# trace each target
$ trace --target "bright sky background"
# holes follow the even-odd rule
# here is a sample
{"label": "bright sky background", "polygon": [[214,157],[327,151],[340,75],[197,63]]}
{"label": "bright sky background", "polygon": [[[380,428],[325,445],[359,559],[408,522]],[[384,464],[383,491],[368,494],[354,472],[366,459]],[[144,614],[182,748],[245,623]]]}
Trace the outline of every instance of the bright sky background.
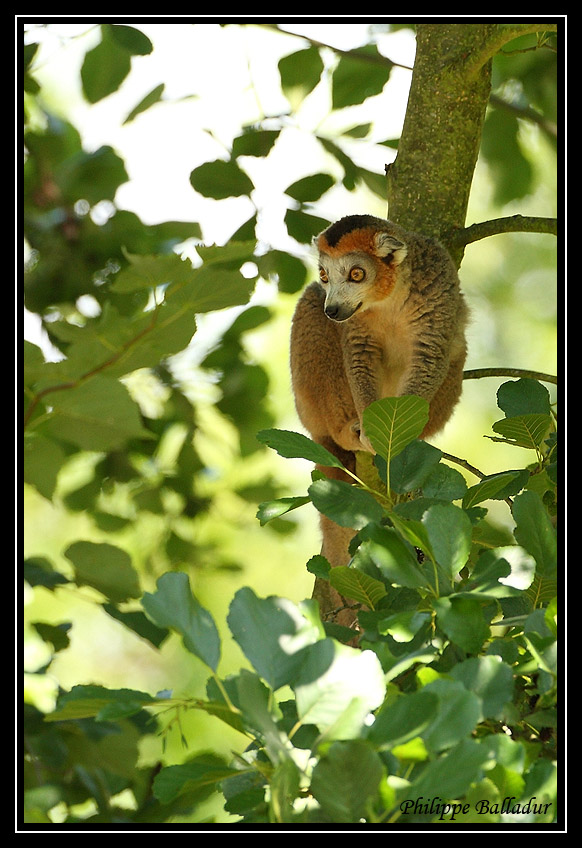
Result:
{"label": "bright sky background", "polygon": [[[98,28],[79,36],[89,28],[79,24],[52,24],[43,35],[43,45],[39,60],[43,81],[52,87],[50,107],[65,111],[81,132],[86,148],[93,149],[110,143],[126,161],[131,181],[118,189],[117,205],[137,212],[148,223],[174,219],[202,220],[205,239],[218,242],[232,234],[232,218],[245,215],[250,208],[245,198],[229,201],[231,216],[225,216],[225,204],[199,198],[189,185],[189,172],[202,162],[226,156],[226,148],[244,125],[266,116],[288,112],[288,101],[281,93],[276,66],[279,58],[309,45],[295,37],[280,35],[260,26],[222,27],[217,24],[147,24],[136,24],[155,44],[151,55],[132,59],[132,70],[118,91],[94,105],[86,104],[79,89],[79,68],[85,52],[99,40]],[[278,143],[262,185],[257,185],[257,203],[264,206],[273,204],[286,186],[330,160],[310,136],[328,110],[324,86],[306,100],[298,115],[299,131],[290,134],[286,144]],[[411,72],[396,68],[383,95],[385,108],[379,110],[373,99],[348,111],[354,124],[374,119],[375,127],[371,142],[397,137],[401,132]],[[285,24],[280,25],[344,49],[358,46],[366,42],[370,24]],[[414,37],[409,30],[379,36],[379,49],[393,60],[412,66],[414,56]],[[161,82],[165,83],[164,100],[184,101],[157,105],[123,127],[123,120],[144,95]],[[370,145],[366,152],[366,168],[380,172],[395,153]],[[265,167],[261,159],[251,178]],[[37,29],[29,38],[39,38]],[[205,130],[213,129],[214,139]],[[251,171],[252,161],[244,161]]]}
{"label": "bright sky background", "polygon": [[[203,162],[227,157],[232,140],[247,123],[288,112],[289,104],[279,88],[278,60],[309,45],[295,36],[275,33],[265,26],[221,26],[215,23],[147,23],[146,17],[135,24],[155,45],[149,56],[132,58],[132,70],[118,91],[91,106],[84,100],[80,87],[80,69],[85,53],[101,39],[96,23],[61,23],[31,28],[26,40],[42,44],[35,58],[35,75],[42,81],[47,108],[68,118],[79,129],[87,151],[110,144],[124,160],[130,180],[117,191],[116,205],[137,213],[147,225],[173,219],[200,222],[205,242],[222,244],[255,210],[247,197],[216,201],[199,196],[190,186],[189,173]],[[290,128],[281,134],[268,160],[246,157],[242,163],[256,186],[252,199],[259,211],[258,236],[279,249],[308,253],[288,236],[282,218],[291,200],[283,194],[286,187],[299,178],[321,170],[343,176],[341,168],[313,137],[315,131],[325,134],[373,120],[375,126],[368,142],[351,142],[353,156],[363,166],[380,174],[396,152],[375,143],[401,134],[411,75],[409,70],[394,68],[378,109],[377,97],[332,116],[328,88],[320,85],[303,103]],[[281,27],[346,50],[368,41],[370,23],[318,24],[279,23]],[[412,67],[416,42],[410,29],[378,35],[378,50],[396,62]],[[331,190],[316,211],[331,220],[346,214],[363,211],[361,193],[350,194],[341,187]],[[163,100],[124,126],[124,120],[141,99],[162,81],[165,85]],[[26,314],[25,337],[43,347],[48,357],[54,356],[39,337],[39,317]],[[383,206],[364,210],[383,215]],[[93,214],[109,214],[108,204]],[[350,149],[350,139],[342,139],[343,147]]]}

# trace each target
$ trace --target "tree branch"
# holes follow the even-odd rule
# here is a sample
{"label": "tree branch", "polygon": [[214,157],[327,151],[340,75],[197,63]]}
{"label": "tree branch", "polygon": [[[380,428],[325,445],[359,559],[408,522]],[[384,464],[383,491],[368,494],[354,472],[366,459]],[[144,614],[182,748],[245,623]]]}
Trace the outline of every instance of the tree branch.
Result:
{"label": "tree branch", "polygon": [[494,33],[484,41],[480,50],[474,52],[469,56],[464,64],[464,71],[468,79],[472,79],[487,62],[507,43],[520,36],[537,32],[557,32],[557,23],[529,23],[527,24],[515,24],[499,25]]}
{"label": "tree branch", "polygon": [[531,370],[514,368],[500,367],[494,367],[490,368],[485,368],[465,370],[463,373],[463,379],[479,379],[483,377],[496,377],[500,376],[519,377],[526,377],[558,385],[558,379],[556,376],[541,372]]}
{"label": "tree branch", "polygon": [[412,71],[411,67],[392,60],[380,54],[376,55],[363,53],[359,48],[355,48],[348,50],[342,49],[328,43],[315,39],[308,35],[289,31],[281,28],[280,24],[261,24],[261,28],[269,28],[282,34],[296,37],[304,40],[315,47],[328,49],[341,56],[358,59],[370,63],[391,67],[393,66]]}
{"label": "tree branch", "polygon": [[529,107],[523,107],[505,100],[498,95],[491,93],[489,102],[491,106],[502,110],[511,114],[520,119],[530,121],[538,125],[543,132],[553,139],[556,139],[558,134],[556,123],[547,119],[533,108]]}
{"label": "tree branch", "polygon": [[442,237],[443,243],[454,248],[459,248],[471,243],[497,234],[513,232],[533,232],[557,235],[557,219],[553,218],[530,216],[514,215],[474,224],[466,228],[453,229]]}

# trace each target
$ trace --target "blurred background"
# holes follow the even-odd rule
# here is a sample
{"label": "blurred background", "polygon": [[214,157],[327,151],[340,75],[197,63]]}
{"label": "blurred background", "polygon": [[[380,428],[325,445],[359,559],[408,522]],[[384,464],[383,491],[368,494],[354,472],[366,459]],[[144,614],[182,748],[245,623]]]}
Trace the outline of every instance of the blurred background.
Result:
{"label": "blurred background", "polygon": [[[250,309],[238,307],[200,316],[192,343],[157,369],[141,369],[123,379],[158,439],[154,455],[131,443],[124,455],[73,451],[59,469],[50,496],[27,484],[24,497],[25,557],[49,562],[54,570],[70,577],[71,561],[64,553],[74,541],[110,542],[128,553],[144,591],[153,591],[156,579],[168,569],[187,570],[195,596],[211,611],[224,638],[220,675],[238,670],[245,661],[225,628],[227,609],[237,588],[250,585],[259,596],[280,595],[299,601],[311,595],[312,581],[304,563],[320,549],[315,509],[308,505],[262,528],[255,516],[259,501],[304,493],[310,481],[310,463],[283,459],[258,445],[253,435],[264,426],[299,430],[290,384],[288,345],[290,320],[301,289],[315,274],[309,228],[357,212],[385,217],[384,168],[394,157],[405,114],[415,49],[413,25],[313,23],[219,25],[214,23],[147,23],[134,24],[151,42],[152,51],[131,57],[131,72],[106,96],[91,94],[85,57],[105,40],[100,25],[60,22],[25,25],[25,45],[38,44],[29,70],[39,88],[26,94],[27,131],[41,138],[59,120],[75,128],[86,153],[110,146],[124,164],[127,177],[110,194],[74,210],[79,219],[104,232],[122,211],[135,214],[145,229],[169,222],[192,222],[192,239],[182,231],[173,250],[196,261],[196,243],[224,245],[230,238],[257,238],[256,260],[240,269],[256,281]],[[158,649],[103,611],[98,590],[69,583],[59,588],[25,585],[26,700],[43,713],[53,708],[57,691],[82,683],[202,696],[208,671],[171,636]],[[557,373],[556,239],[550,235],[518,233],[495,236],[467,247],[459,277],[471,311],[467,368],[502,366]],[[489,109],[466,224],[514,214],[555,217],[557,204],[555,53],[527,50],[494,60],[494,95],[508,106]],[[496,390],[505,378],[466,381],[463,397],[450,424],[432,443],[488,474],[523,465],[520,450],[483,438],[502,415],[496,406]],[[54,296],[43,270],[43,251],[26,239],[25,339],[40,347],[47,361],[58,361],[66,355],[57,330],[64,323],[82,326],[102,313],[97,290]],[[256,130],[276,133],[264,152],[238,153],[237,166],[252,180],[253,190],[236,196],[213,197],[193,175],[203,164],[227,159]],[[167,733],[165,762],[179,762],[198,749],[228,753],[234,742],[225,726],[205,715],[188,712],[182,729],[190,747],[185,752],[178,733]],[[351,95],[339,87],[340,72],[356,47],[391,60],[385,81],[371,81],[368,94]],[[38,634],[37,624],[69,625],[65,642],[56,649]],[[488,502],[490,520],[501,530],[513,524],[506,503]],[[155,762],[160,755],[161,739],[151,736],[140,741],[142,762]],[[301,50],[303,54],[304,82],[290,60]],[[310,175],[319,175],[314,184],[286,190]]]}

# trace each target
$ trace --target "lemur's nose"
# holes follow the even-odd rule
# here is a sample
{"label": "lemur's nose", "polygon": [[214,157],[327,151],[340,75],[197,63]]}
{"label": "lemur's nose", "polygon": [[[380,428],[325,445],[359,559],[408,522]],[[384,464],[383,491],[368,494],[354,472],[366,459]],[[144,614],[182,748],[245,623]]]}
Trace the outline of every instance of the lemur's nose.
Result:
{"label": "lemur's nose", "polygon": [[330,319],[335,320],[338,318],[340,311],[340,306],[334,303],[326,305],[325,309],[325,313]]}

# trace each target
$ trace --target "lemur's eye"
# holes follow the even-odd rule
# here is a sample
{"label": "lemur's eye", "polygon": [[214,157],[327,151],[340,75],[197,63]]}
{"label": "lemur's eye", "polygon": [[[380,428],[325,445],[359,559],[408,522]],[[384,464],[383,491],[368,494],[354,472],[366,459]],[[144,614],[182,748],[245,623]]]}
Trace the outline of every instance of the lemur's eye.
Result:
{"label": "lemur's eye", "polygon": [[364,270],[360,267],[356,266],[350,270],[349,276],[349,280],[355,282],[359,282],[363,281],[366,275]]}
{"label": "lemur's eye", "polygon": [[321,282],[326,283],[328,282],[328,278],[327,274],[323,268],[319,268],[319,274]]}

